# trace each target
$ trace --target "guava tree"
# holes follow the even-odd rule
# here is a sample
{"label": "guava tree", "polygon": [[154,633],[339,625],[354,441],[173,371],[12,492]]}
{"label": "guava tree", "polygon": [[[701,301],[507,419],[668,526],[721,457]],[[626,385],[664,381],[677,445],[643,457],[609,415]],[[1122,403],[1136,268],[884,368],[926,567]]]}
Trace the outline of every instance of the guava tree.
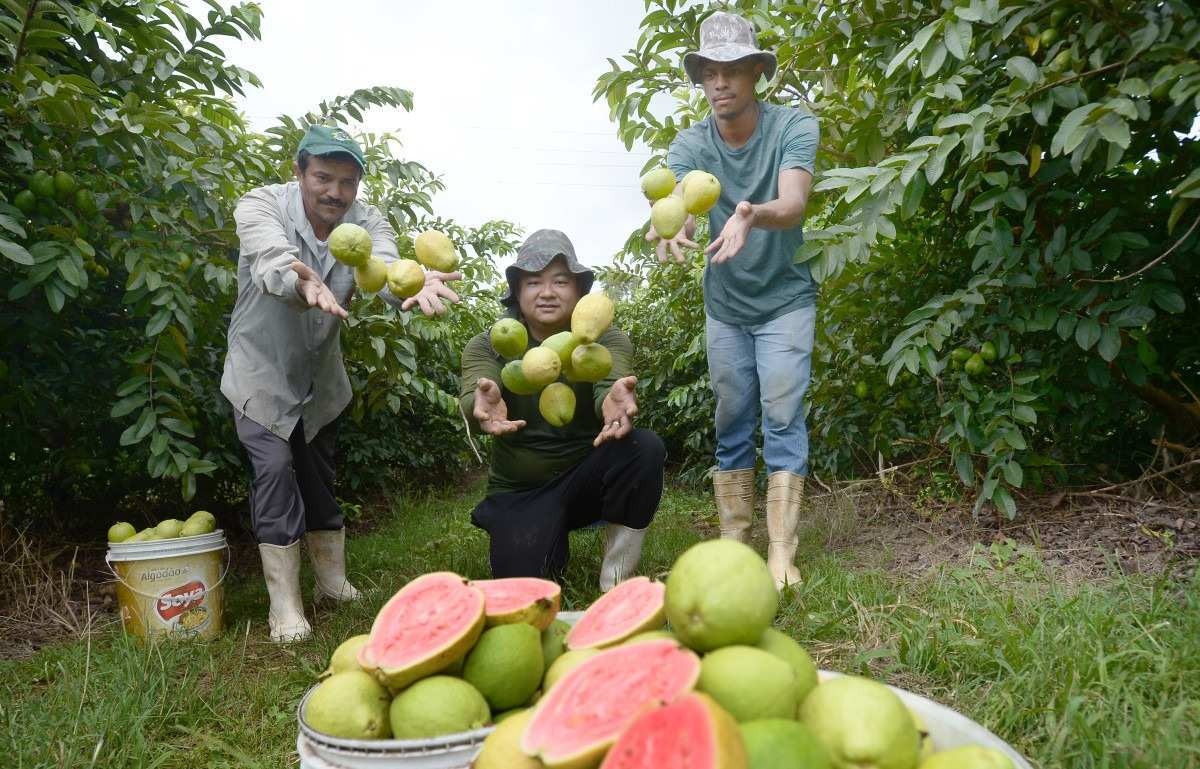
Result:
{"label": "guava tree", "polygon": [[[231,100],[258,79],[225,59],[222,40],[260,37],[260,10],[252,2],[191,13],[182,2],[10,0],[0,4],[0,330],[0,496],[42,513],[85,498],[109,509],[126,494],[154,501],[196,495],[198,478],[215,494],[222,481],[242,482],[242,455],[218,387],[236,278],[237,243],[230,214],[239,195],[254,186],[290,178],[293,149],[307,124],[318,120],[352,127],[372,107],[412,108],[412,93],[394,87],[368,87],[326,102],[261,134],[251,131]],[[408,318],[363,299],[345,335],[357,395],[351,423],[376,421],[374,453],[349,459],[350,478],[382,475],[372,459],[457,463],[466,450],[462,441],[445,440],[459,424],[449,395],[462,336],[474,330],[468,319],[441,323]],[[395,136],[362,135],[369,167],[362,194],[389,214],[397,233],[408,233],[432,218],[431,198],[441,184],[426,168],[404,157]],[[467,248],[465,294],[496,282],[487,254],[512,248],[512,227],[501,223],[455,233]]]}
{"label": "guava tree", "polygon": [[[756,23],[761,45],[777,50],[780,73],[762,98],[810,107],[821,119],[822,143],[802,258],[823,282],[817,376],[809,419],[818,440],[813,461],[834,472],[934,450],[963,483],[978,490],[976,510],[988,502],[1011,518],[1018,509],[1012,492],[1079,465],[1135,468],[1157,450],[1186,452],[1200,443],[1200,346],[1197,342],[1200,223],[1200,157],[1194,128],[1200,107],[1200,21],[1192,4],[1179,0],[1121,3],[1036,0],[866,1],[843,4],[729,3]],[[664,151],[678,130],[706,114],[702,93],[685,89],[679,56],[696,48],[698,24],[710,8],[651,0],[636,45],[598,79],[596,96],[607,100],[622,138]],[[673,94],[669,113],[652,96]]]}

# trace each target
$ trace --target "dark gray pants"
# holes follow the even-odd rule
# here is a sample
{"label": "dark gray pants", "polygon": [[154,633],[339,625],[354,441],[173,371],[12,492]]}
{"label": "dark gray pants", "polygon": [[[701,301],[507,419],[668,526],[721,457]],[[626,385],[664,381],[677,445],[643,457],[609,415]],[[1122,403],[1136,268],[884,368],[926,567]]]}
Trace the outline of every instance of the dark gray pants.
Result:
{"label": "dark gray pants", "polygon": [[305,443],[303,422],[298,423],[289,440],[284,440],[244,415],[234,412],[237,434],[251,461],[253,476],[250,492],[251,521],[255,536],[260,543],[285,546],[300,540],[306,531],[342,529],[344,522],[334,491],[335,469],[336,421],[322,428],[311,443]]}

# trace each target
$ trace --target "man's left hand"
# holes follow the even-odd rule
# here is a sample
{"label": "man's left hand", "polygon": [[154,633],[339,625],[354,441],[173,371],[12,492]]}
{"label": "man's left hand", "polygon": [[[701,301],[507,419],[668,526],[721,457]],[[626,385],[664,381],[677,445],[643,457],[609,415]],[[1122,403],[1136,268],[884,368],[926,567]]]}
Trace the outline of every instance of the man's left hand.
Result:
{"label": "man's left hand", "polygon": [[615,381],[600,406],[604,423],[601,431],[592,444],[597,447],[605,441],[623,438],[633,430],[633,418],[638,412],[636,393],[636,376],[627,376]]}
{"label": "man's left hand", "polygon": [[754,211],[752,205],[746,201],[741,201],[737,205],[733,213],[727,221],[718,237],[713,240],[705,250],[705,253],[711,256],[711,263],[717,264],[730,260],[740,252],[746,241],[754,222]]}
{"label": "man's left hand", "polygon": [[404,300],[401,306],[401,310],[409,310],[416,304],[426,316],[441,314],[447,309],[443,300],[453,303],[459,302],[459,296],[444,284],[462,278],[461,272],[455,272],[447,273],[431,270],[426,271],[425,285],[417,294]]}

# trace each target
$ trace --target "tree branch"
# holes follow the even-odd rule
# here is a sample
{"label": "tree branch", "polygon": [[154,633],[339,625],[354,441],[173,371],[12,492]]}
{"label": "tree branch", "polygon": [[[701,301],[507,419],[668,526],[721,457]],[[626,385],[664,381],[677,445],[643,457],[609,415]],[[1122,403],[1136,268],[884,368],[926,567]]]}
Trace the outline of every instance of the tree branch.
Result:
{"label": "tree branch", "polygon": [[14,52],[13,69],[15,71],[23,55],[27,34],[36,12],[37,7],[41,0],[31,0],[28,7],[18,38],[17,44]]}
{"label": "tree branch", "polygon": [[1200,222],[1199,215],[1185,234],[1166,251],[1133,273],[1108,279],[1081,278],[1075,282],[1075,287],[1085,283],[1115,283],[1125,281],[1143,273],[1160,263],[1178,248],[1196,229]]}

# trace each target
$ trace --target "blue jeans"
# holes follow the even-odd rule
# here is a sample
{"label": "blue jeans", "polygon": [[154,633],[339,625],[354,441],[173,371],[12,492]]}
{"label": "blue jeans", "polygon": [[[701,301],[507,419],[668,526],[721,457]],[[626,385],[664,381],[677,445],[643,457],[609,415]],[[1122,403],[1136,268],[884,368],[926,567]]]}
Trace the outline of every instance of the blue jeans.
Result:
{"label": "blue jeans", "polygon": [[786,471],[806,476],[809,450],[803,402],[810,379],[812,350],[814,343],[816,308],[812,306],[796,310],[762,324],[745,326],[727,324],[710,317],[706,317],[706,339],[710,378],[716,398],[716,457],[719,471],[754,468],[756,457],[754,436],[761,410],[764,459],[769,472]]}

